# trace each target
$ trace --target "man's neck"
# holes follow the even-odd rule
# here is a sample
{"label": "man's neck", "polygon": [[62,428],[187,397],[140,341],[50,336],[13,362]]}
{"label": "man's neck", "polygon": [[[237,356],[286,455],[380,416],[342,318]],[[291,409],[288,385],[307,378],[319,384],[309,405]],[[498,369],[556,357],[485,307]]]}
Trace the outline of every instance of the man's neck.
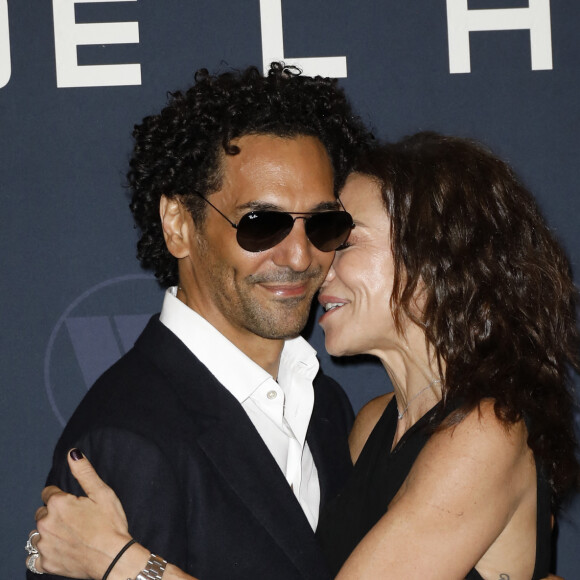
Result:
{"label": "man's neck", "polygon": [[284,346],[284,341],[280,340],[260,339],[271,344],[254,344],[250,345],[245,340],[240,344],[225,336],[252,360],[272,376],[277,381],[282,351]]}
{"label": "man's neck", "polygon": [[209,319],[196,309],[194,304],[189,304],[182,289],[178,287],[177,298],[205,319],[226,338],[254,362],[266,371],[276,380],[278,375],[281,356],[285,341],[282,339],[270,339],[259,336],[249,330],[233,328],[220,318]]}

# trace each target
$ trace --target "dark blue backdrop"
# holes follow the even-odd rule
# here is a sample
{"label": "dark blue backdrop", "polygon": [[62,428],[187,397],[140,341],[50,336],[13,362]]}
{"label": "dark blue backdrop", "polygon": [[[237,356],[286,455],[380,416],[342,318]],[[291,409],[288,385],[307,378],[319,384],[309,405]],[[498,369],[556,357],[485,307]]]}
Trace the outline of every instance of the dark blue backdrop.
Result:
{"label": "dark blue backdrop", "polygon": [[[381,137],[393,139],[424,128],[480,138],[509,160],[538,197],[550,223],[563,242],[577,271],[580,258],[579,204],[576,172],[579,164],[578,131],[580,127],[580,3],[560,0],[272,0],[0,0],[0,174],[2,273],[0,289],[3,308],[1,341],[2,365],[0,412],[2,482],[0,532],[2,579],[23,577],[25,544],[56,440],[64,423],[94,377],[128,348],[147,315],[159,309],[161,295],[153,280],[142,273],[135,258],[135,236],[123,186],[134,123],[163,106],[167,91],[190,85],[195,70],[203,66],[215,71],[278,59],[299,63],[306,72],[340,77],[357,110]],[[327,371],[342,382],[357,409],[373,395],[391,389],[383,370],[372,362],[332,362],[324,352],[321,332],[313,325],[311,336]],[[569,580],[580,577],[577,552],[580,545],[580,502],[576,499],[562,515],[558,545],[558,572]]]}

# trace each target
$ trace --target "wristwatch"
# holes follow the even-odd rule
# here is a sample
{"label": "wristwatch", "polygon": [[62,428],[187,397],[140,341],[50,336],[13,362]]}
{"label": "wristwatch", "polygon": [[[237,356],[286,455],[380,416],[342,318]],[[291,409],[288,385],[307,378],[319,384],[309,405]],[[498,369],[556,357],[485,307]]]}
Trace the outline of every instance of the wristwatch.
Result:
{"label": "wristwatch", "polygon": [[[138,574],[134,580],[161,580],[164,573],[167,562],[162,558],[153,554],[150,554],[150,557],[145,568]],[[129,578],[128,580],[133,580]]]}

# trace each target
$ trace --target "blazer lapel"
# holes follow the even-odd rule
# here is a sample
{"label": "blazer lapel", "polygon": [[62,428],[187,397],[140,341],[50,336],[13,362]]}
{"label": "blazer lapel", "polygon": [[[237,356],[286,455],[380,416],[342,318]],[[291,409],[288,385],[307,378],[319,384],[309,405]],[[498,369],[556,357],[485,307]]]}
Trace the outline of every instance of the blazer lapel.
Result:
{"label": "blazer lapel", "polygon": [[271,536],[305,578],[324,578],[324,572],[317,570],[321,565],[317,546],[313,532],[300,506],[277,464],[259,435],[241,408],[242,417],[233,413],[205,432],[198,440],[199,444],[224,479],[260,524]]}
{"label": "blazer lapel", "polygon": [[279,467],[245,412],[238,402],[194,355],[170,331],[154,318],[135,346],[148,350],[148,355],[154,359],[178,392],[184,404],[194,414],[202,413],[216,419],[198,438],[199,445],[222,477],[257,520],[286,554],[304,578],[322,579],[327,577],[327,572],[311,527]]}
{"label": "blazer lapel", "polygon": [[334,496],[338,490],[336,479],[334,475],[333,466],[329,459],[337,457],[331,452],[336,443],[333,439],[334,431],[328,418],[324,416],[319,415],[313,411],[307,434],[307,441],[317,469],[321,494],[320,504],[322,508],[330,498]]}

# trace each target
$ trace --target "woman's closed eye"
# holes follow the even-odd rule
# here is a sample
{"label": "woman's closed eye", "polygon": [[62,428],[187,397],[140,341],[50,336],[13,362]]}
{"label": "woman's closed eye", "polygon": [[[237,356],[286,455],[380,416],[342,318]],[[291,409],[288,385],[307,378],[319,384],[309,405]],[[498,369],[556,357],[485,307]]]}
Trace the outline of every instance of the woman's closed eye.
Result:
{"label": "woman's closed eye", "polygon": [[347,240],[342,244],[335,250],[336,252],[341,251],[353,245]]}

